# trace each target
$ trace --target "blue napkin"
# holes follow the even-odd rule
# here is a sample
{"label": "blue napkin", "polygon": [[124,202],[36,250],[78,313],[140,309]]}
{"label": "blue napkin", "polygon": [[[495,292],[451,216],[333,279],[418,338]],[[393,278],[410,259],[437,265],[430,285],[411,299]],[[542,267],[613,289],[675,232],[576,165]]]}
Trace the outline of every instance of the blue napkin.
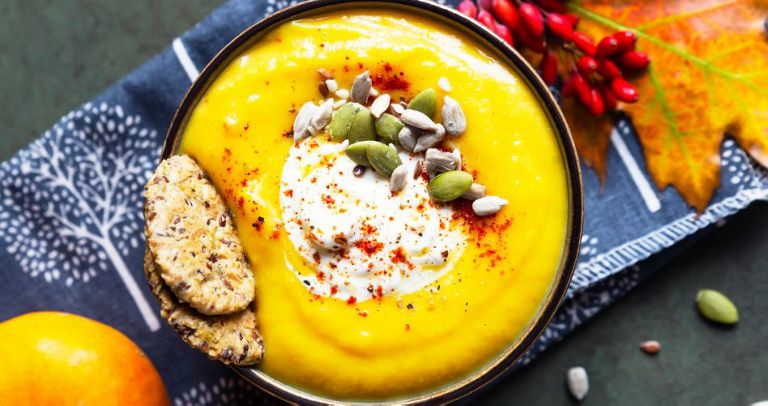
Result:
{"label": "blue napkin", "polygon": [[[143,276],[142,187],[158,161],[161,142],[177,105],[199,70],[235,35],[264,16],[290,4],[282,0],[254,1],[230,0],[174,42],[160,54],[86,104],[66,115],[34,142],[0,165],[0,295],[0,321],[33,310],[59,310],[80,314],[107,323],[125,333],[145,351],[157,367],[175,404],[224,403],[242,400],[270,402],[269,398],[238,378],[229,369],[186,346],[162,320]],[[542,337],[522,360],[523,364],[626,293],[706,229],[757,200],[768,198],[767,176],[729,139],[722,144],[722,185],[706,212],[696,216],[673,189],[658,192],[650,182],[631,122],[623,119],[612,132],[607,183],[602,190],[594,173],[584,168],[585,220],[580,261],[566,301]]]}

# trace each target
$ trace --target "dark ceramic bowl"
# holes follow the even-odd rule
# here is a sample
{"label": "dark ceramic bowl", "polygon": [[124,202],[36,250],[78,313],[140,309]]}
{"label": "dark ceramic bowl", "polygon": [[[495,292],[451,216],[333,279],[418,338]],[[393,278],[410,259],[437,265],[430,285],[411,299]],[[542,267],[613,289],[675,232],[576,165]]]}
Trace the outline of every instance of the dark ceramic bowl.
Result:
{"label": "dark ceramic bowl", "polygon": [[[560,305],[571,279],[576,263],[581,236],[583,198],[580,169],[574,144],[562,112],[546,86],[522,56],[479,23],[450,8],[425,0],[399,0],[379,1],[357,0],[310,0],[282,10],[256,23],[244,31],[223,48],[202,71],[183,99],[171,123],[165,142],[162,154],[162,160],[175,153],[188,118],[200,98],[221,71],[244,50],[257,41],[268,31],[284,22],[335,10],[370,7],[398,9],[426,16],[449,26],[495,51],[497,59],[508,64],[525,80],[547,112],[561,149],[563,162],[567,172],[570,206],[565,247],[558,271],[551,288],[529,325],[508,348],[487,364],[462,379],[435,390],[414,394],[409,397],[393,399],[388,401],[399,404],[430,403],[446,403],[468,395],[489,384],[518,360],[543,331]],[[235,367],[236,371],[247,380],[270,394],[292,403],[313,404],[337,403],[338,401],[309,393],[299,388],[288,385],[273,378],[256,368]]]}

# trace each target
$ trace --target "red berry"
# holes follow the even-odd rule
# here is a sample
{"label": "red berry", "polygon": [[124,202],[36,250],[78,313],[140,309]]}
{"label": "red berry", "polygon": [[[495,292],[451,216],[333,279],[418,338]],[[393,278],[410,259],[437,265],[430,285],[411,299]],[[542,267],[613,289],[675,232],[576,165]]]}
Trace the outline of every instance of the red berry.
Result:
{"label": "red berry", "polygon": [[587,55],[592,56],[596,55],[596,48],[591,38],[585,34],[580,32],[574,32],[572,36],[572,41],[581,52]]}
{"label": "red berry", "polygon": [[503,23],[512,30],[516,30],[519,26],[519,14],[515,5],[509,0],[493,0],[492,6],[493,8],[493,14]]}
{"label": "red berry", "polygon": [[613,36],[609,36],[601,39],[597,46],[597,56],[602,57],[606,57],[615,54],[618,50],[618,41]]}
{"label": "red berry", "polygon": [[519,41],[519,43],[532,51],[536,53],[543,53],[546,48],[543,36],[535,36],[522,24],[516,32],[517,36],[516,37]]}
{"label": "red berry", "polygon": [[598,117],[602,115],[605,110],[604,106],[604,102],[599,90],[596,88],[590,88],[590,102],[587,106],[590,111],[594,116]]}
{"label": "red berry", "polygon": [[576,64],[578,70],[581,75],[585,77],[589,77],[597,71],[598,65],[597,60],[593,57],[585,55],[578,60]]}
{"label": "red berry", "polygon": [[624,53],[633,50],[635,46],[637,40],[637,36],[633,32],[627,31],[619,31],[612,35],[616,40],[618,44],[618,53]]}
{"label": "red berry", "polygon": [[539,9],[531,3],[522,3],[519,8],[521,19],[523,24],[530,32],[534,36],[539,37],[544,35],[544,24],[543,17]]}
{"label": "red berry", "polygon": [[575,92],[575,85],[573,77],[575,75],[579,76],[578,75],[577,73],[573,73],[565,82],[561,90],[561,96],[564,98],[568,98],[573,96]]}
{"label": "red berry", "polygon": [[549,12],[560,13],[564,13],[566,9],[565,5],[562,1],[558,0],[535,0],[538,5],[544,10]]}
{"label": "red berry", "polygon": [[477,18],[477,8],[474,2],[470,0],[463,0],[457,7],[458,11],[467,16],[473,19]]}
{"label": "red berry", "polygon": [[550,13],[547,18],[546,22],[549,29],[554,35],[560,38],[564,41],[568,42],[572,40],[573,34],[573,27],[571,24],[563,15],[554,13]]}
{"label": "red berry", "polygon": [[514,47],[515,43],[510,30],[505,25],[498,23],[500,24],[496,24],[495,29],[495,33],[511,46]]}
{"label": "red berry", "polygon": [[617,101],[616,97],[613,93],[605,83],[601,82],[599,86],[601,94],[603,98],[605,109],[605,111],[611,111],[616,109],[617,105]]}
{"label": "red berry", "polygon": [[591,103],[591,90],[589,86],[583,77],[579,73],[574,73],[571,78],[573,79],[574,83],[575,92],[577,97],[581,103],[587,106]]}
{"label": "red berry", "polygon": [[478,12],[477,19],[482,25],[488,28],[495,33],[496,26],[496,22],[492,15],[487,11],[482,9]]}
{"label": "red berry", "polygon": [[614,78],[611,83],[611,89],[616,97],[621,101],[629,103],[633,103],[637,101],[639,97],[637,90],[627,81],[622,78]]}
{"label": "red berry", "polygon": [[622,67],[629,70],[646,70],[650,62],[650,58],[645,52],[639,51],[630,51],[620,56],[619,61]]}
{"label": "red berry", "polygon": [[558,61],[556,56],[554,52],[550,51],[546,51],[543,55],[540,67],[541,73],[542,78],[547,85],[552,85],[556,82],[557,76],[557,69]]}
{"label": "red berry", "polygon": [[579,17],[578,17],[575,15],[570,13],[566,13],[562,15],[564,16],[564,18],[569,21],[574,28],[576,27],[579,21]]}
{"label": "red berry", "polygon": [[598,62],[598,73],[604,77],[604,78],[609,80],[617,77],[621,77],[622,73],[620,69],[616,66],[616,64],[609,60],[603,59]]}

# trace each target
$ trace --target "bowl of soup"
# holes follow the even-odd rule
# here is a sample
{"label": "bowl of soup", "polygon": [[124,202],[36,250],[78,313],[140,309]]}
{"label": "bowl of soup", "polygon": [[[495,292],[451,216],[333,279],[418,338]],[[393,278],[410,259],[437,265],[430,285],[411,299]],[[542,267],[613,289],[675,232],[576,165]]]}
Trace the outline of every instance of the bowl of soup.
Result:
{"label": "bowl of soup", "polygon": [[[235,368],[246,380],[287,401],[307,403],[349,402],[406,403],[450,401],[474,392],[510,367],[540,335],[560,304],[574,269],[581,234],[582,200],[580,173],[575,149],[562,113],[533,68],[516,52],[482,26],[447,7],[421,0],[375,1],[318,0],[301,3],[263,19],[236,37],[206,66],[183,99],[167,135],[162,158],[179,153],[191,156],[204,170],[232,212],[237,232],[255,276],[255,310],[264,345],[264,358],[254,366]],[[370,96],[359,104],[370,108],[379,95],[387,94],[387,113],[398,117],[426,88],[436,103],[435,123],[443,121],[449,130],[447,103],[458,103],[465,125],[459,136],[447,136],[433,147],[442,152],[455,151],[458,169],[505,203],[490,215],[477,215],[470,200],[460,197],[448,202],[433,201],[433,173],[413,172],[424,165],[424,153],[390,143],[409,175],[403,191],[393,192],[386,178],[352,160],[344,152],[352,143],[321,131],[296,135],[296,123],[306,103],[333,105],[334,121],[363,72],[370,82]]]}

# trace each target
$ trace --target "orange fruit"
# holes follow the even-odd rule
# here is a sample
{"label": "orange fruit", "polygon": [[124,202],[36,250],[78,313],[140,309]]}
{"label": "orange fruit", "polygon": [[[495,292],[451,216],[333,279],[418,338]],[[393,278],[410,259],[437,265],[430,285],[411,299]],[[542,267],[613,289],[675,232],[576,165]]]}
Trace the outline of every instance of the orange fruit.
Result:
{"label": "orange fruit", "polygon": [[149,359],[130,339],[112,327],[77,315],[57,312],[35,312],[19,316],[0,323],[0,403],[12,405],[92,405],[167,405],[169,400],[161,378]]}

